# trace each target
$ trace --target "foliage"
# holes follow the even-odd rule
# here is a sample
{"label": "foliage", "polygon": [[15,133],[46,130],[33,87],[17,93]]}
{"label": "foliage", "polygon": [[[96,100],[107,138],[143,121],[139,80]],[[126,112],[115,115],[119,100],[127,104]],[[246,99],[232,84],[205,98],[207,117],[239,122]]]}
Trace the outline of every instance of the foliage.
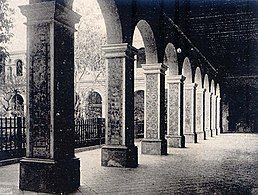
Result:
{"label": "foliage", "polygon": [[0,0],[0,58],[3,59],[8,55],[5,45],[10,39],[13,35],[11,32],[11,30],[13,26],[13,22],[11,17],[9,17],[13,14],[14,10],[9,7],[9,2],[8,4],[7,0]]}
{"label": "foliage", "polygon": [[82,16],[79,24],[77,28],[78,29],[76,34],[75,41],[75,59],[76,73],[75,78],[76,76],[76,82],[80,82],[82,78],[88,75],[95,77],[94,80],[96,80],[100,74],[104,73],[105,71],[104,59],[102,57],[101,45],[105,45],[106,41],[106,33],[103,29],[104,24],[104,20],[100,10],[96,3],[89,6],[85,6],[81,5],[81,7],[77,10]]}
{"label": "foliage", "polygon": [[5,84],[5,85],[0,86],[0,95],[1,93],[0,99],[0,107],[2,107],[0,110],[0,116],[8,116],[12,115],[15,116],[19,115],[23,115],[23,110],[15,109],[13,108],[17,107],[15,108],[19,107],[13,99],[13,97],[19,94],[23,94],[25,91],[25,86],[26,80],[25,82],[25,77],[10,75],[9,75]]}
{"label": "foliage", "polygon": [[[85,113],[84,103],[84,99],[80,99],[80,97],[85,97],[85,92],[89,91],[93,88],[95,84],[99,83],[101,77],[105,76],[105,65],[104,60],[102,56],[101,46],[106,44],[106,36],[104,20],[99,7],[96,1],[89,1],[85,2],[80,2],[80,6],[75,11],[82,15],[79,25],[77,27],[77,31],[75,35],[75,88],[77,92],[81,92],[79,96],[74,99],[76,99],[75,106],[75,111],[76,115],[81,116],[84,111]],[[79,91],[77,88],[78,84],[86,78],[92,80],[92,86],[89,87],[89,89],[84,89],[84,92]],[[91,5],[87,5],[88,2]]]}

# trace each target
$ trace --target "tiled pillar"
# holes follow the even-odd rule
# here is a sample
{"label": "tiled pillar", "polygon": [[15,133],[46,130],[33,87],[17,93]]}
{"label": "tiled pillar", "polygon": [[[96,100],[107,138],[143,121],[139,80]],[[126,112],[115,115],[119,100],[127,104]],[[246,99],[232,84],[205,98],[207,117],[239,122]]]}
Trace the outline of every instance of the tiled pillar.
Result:
{"label": "tiled pillar", "polygon": [[142,154],[161,155],[167,155],[167,141],[165,138],[165,117],[164,119],[165,111],[165,72],[168,67],[163,64],[158,63],[156,64],[148,64],[142,65],[146,79],[146,86],[145,99],[144,97],[145,103],[145,109],[144,113],[145,115],[144,138],[141,143]]}
{"label": "tiled pillar", "polygon": [[196,90],[197,84],[193,83],[189,84],[186,84],[184,88],[184,101],[185,99],[184,106],[184,134],[186,142],[187,143],[195,143],[197,142],[196,125]]}
{"label": "tiled pillar", "polygon": [[211,111],[210,119],[211,135],[211,137],[215,137],[216,135],[216,130],[213,128],[215,128],[214,123],[215,125],[214,121],[215,117],[215,108],[214,99],[215,101],[214,97],[215,97],[213,93],[210,93],[210,113]]}
{"label": "tiled pillar", "polygon": [[216,96],[217,95],[213,94],[211,96],[211,125],[212,135],[214,138],[217,134],[216,129]]}
{"label": "tiled pillar", "polygon": [[134,70],[134,57],[136,49],[126,43],[121,44],[110,44],[103,47],[104,55],[106,59],[107,69],[107,78],[106,115],[106,144],[102,147],[101,154],[101,162],[102,166],[127,167],[138,167],[138,155],[137,148],[134,144]]}
{"label": "tiled pillar", "polygon": [[217,98],[217,103],[216,101],[217,105],[217,116],[216,125],[218,136],[221,132],[221,115],[220,117],[221,110],[221,99],[218,95]]}
{"label": "tiled pillar", "polygon": [[168,135],[167,136],[168,146],[170,147],[181,148],[185,147],[185,139],[183,129],[183,100],[184,90],[183,88],[185,77],[181,75],[174,75],[176,76],[172,76],[167,79],[168,91],[168,110],[167,125],[168,131],[167,129]]}
{"label": "tiled pillar", "polygon": [[204,122],[205,100],[205,93],[206,89],[202,88],[197,88],[196,97],[196,125],[197,141],[200,140],[204,140],[205,138]]}
{"label": "tiled pillar", "polygon": [[205,128],[206,138],[211,137],[211,121],[210,123],[211,115],[211,93],[208,91],[206,91],[205,96]]}
{"label": "tiled pillar", "polygon": [[80,186],[80,162],[78,158],[75,158],[74,149],[74,41],[75,23],[79,22],[80,16],[70,9],[52,1],[45,2],[26,5],[20,7],[22,14],[27,17],[27,65],[27,115],[27,140],[26,157],[20,161],[20,175],[19,186],[21,190],[51,193],[62,193],[74,191]]}

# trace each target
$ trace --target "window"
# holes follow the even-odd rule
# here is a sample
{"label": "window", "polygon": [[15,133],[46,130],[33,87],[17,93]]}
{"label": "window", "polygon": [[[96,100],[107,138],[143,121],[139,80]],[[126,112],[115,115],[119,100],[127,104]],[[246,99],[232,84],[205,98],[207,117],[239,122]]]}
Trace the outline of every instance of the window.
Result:
{"label": "window", "polygon": [[16,72],[17,76],[23,76],[23,65],[21,60],[18,60],[16,63]]}

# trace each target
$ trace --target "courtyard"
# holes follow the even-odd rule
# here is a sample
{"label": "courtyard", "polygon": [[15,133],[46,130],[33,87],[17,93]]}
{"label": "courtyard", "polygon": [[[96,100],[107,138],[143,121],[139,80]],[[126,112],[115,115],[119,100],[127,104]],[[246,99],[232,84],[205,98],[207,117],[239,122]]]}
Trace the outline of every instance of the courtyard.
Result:
{"label": "courtyard", "polygon": [[[100,149],[98,149],[76,153],[76,156],[80,158],[81,164],[81,185],[79,190],[73,194],[172,194],[258,194],[257,185],[258,187],[257,176],[258,165],[257,150],[258,144],[257,140],[258,134],[221,134],[221,135],[201,141],[195,144],[188,144],[186,148],[169,148],[167,156],[139,155],[139,167],[136,169],[103,167],[100,163]],[[0,195],[11,194],[36,194],[31,192],[23,192],[18,189],[19,171],[19,163],[11,165],[0,167]],[[139,142],[135,142],[139,149],[139,154],[141,154]]]}

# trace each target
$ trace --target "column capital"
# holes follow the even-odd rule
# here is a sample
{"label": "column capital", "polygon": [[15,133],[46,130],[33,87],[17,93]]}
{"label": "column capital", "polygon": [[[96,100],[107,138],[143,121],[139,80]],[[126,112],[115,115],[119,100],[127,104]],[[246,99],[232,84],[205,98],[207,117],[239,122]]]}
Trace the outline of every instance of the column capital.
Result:
{"label": "column capital", "polygon": [[144,74],[161,74],[165,75],[165,71],[166,71],[168,67],[165,64],[161,63],[157,63],[153,64],[142,64],[142,69],[143,67]]}
{"label": "column capital", "polygon": [[196,89],[198,85],[197,83],[187,83],[189,84],[185,84],[185,89]]}
{"label": "column capital", "polygon": [[78,13],[75,12],[71,9],[60,4],[56,3],[56,1],[46,1],[48,2],[44,2],[31,4],[19,6],[20,9],[22,14],[27,17],[27,25],[31,25],[44,22],[49,22],[53,21],[69,27],[73,29],[75,24],[78,23],[81,17]]}
{"label": "column capital", "polygon": [[181,75],[172,75],[167,78],[167,82],[168,84],[179,83],[183,83],[186,78],[185,76]]}
{"label": "column capital", "polygon": [[104,56],[106,59],[115,58],[122,58],[127,57],[133,60],[134,60],[134,55],[137,54],[137,49],[127,43],[121,43],[119,44],[111,44],[103,45],[102,48],[103,53],[104,51]]}

